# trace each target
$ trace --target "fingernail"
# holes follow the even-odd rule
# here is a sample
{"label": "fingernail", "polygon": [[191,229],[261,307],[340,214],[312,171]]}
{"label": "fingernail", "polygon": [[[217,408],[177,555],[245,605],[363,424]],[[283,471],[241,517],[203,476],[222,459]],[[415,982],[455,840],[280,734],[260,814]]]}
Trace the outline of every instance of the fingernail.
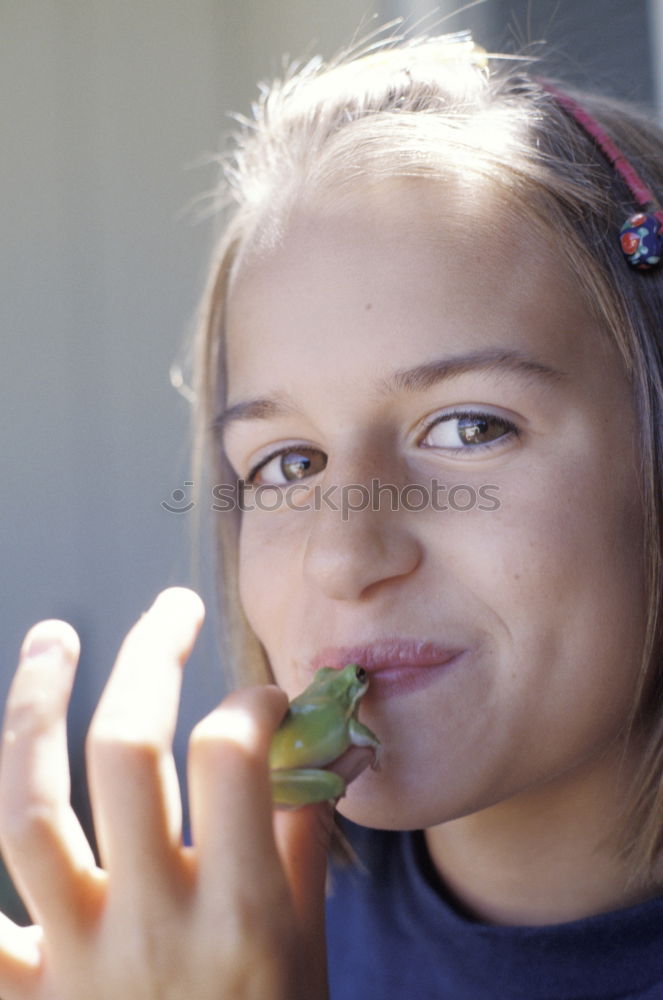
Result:
{"label": "fingernail", "polygon": [[32,659],[37,658],[57,649],[61,650],[61,645],[57,637],[37,633],[29,642],[25,654],[27,659]]}
{"label": "fingernail", "polygon": [[24,641],[22,656],[27,659],[36,659],[47,655],[73,661],[77,658],[79,646],[78,638],[72,627],[65,622],[53,620],[48,622],[41,623],[29,631]]}

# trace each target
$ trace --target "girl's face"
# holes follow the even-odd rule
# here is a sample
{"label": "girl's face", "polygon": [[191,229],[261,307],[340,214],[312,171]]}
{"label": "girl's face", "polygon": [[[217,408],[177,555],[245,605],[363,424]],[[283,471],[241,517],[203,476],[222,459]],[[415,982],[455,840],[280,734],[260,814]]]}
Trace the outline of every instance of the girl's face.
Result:
{"label": "girl's face", "polygon": [[643,631],[642,515],[635,450],[636,431],[628,381],[608,335],[591,315],[555,251],[514,212],[466,190],[447,192],[438,184],[424,181],[370,187],[335,210],[300,209],[290,220],[281,241],[246,258],[233,284],[228,307],[228,408],[224,447],[239,476],[257,486],[246,493],[240,540],[240,590],[247,617],[267,653],[277,681],[292,697],[308,684],[316,667],[359,660],[372,672],[360,716],[383,743],[382,769],[363,773],[340,804],[342,813],[376,827],[427,827],[486,807],[555,779],[572,779],[616,741],[631,706]]}

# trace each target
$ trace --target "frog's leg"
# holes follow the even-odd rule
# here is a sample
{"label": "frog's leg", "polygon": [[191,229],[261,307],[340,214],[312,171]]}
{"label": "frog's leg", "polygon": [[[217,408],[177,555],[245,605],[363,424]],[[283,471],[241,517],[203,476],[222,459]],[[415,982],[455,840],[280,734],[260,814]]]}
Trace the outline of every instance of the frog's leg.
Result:
{"label": "frog's leg", "polygon": [[271,771],[270,776],[273,801],[275,805],[285,807],[293,807],[340,798],[344,794],[346,783],[341,776],[333,772],[320,769],[287,769]]}
{"label": "frog's leg", "polygon": [[372,767],[375,771],[379,768],[381,749],[381,745],[379,740],[371,730],[356,719],[351,718],[348,725],[349,735],[353,746],[368,747],[374,749],[374,760]]}

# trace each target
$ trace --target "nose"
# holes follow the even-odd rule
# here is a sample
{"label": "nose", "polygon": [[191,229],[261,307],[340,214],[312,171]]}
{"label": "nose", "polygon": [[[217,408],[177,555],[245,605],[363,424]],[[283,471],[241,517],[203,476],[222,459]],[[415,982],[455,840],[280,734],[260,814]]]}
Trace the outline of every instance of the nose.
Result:
{"label": "nose", "polygon": [[304,554],[303,572],[307,583],[322,590],[329,598],[337,600],[356,600],[364,596],[370,588],[413,572],[420,563],[422,556],[421,544],[408,525],[406,512],[389,507],[385,510],[366,484],[359,487],[354,479],[352,487],[339,486],[328,502],[322,501],[312,518]]}

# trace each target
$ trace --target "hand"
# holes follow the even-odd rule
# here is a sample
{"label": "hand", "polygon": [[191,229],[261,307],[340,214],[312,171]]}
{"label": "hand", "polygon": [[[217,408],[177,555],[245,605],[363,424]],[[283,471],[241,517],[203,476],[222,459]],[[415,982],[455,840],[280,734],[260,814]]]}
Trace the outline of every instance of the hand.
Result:
{"label": "hand", "polygon": [[191,591],[175,588],[163,592],[126,637],[91,724],[86,748],[90,793],[101,858],[99,867],[69,802],[70,788],[65,719],[79,648],[76,632],[63,622],[41,622],[27,634],[7,704],[0,772],[0,843],[11,874],[37,925],[22,929],[0,914],[0,997],[4,1000],[167,1000],[315,1000],[326,997],[324,930],[324,887],[332,811],[325,805],[273,814],[267,760],[270,738],[286,710],[287,698],[276,686],[246,689],[229,696],[193,730],[188,760],[193,847],[182,847],[181,802],[171,747],[179,699],[181,671],[194,643],[204,616],[201,600]]}

